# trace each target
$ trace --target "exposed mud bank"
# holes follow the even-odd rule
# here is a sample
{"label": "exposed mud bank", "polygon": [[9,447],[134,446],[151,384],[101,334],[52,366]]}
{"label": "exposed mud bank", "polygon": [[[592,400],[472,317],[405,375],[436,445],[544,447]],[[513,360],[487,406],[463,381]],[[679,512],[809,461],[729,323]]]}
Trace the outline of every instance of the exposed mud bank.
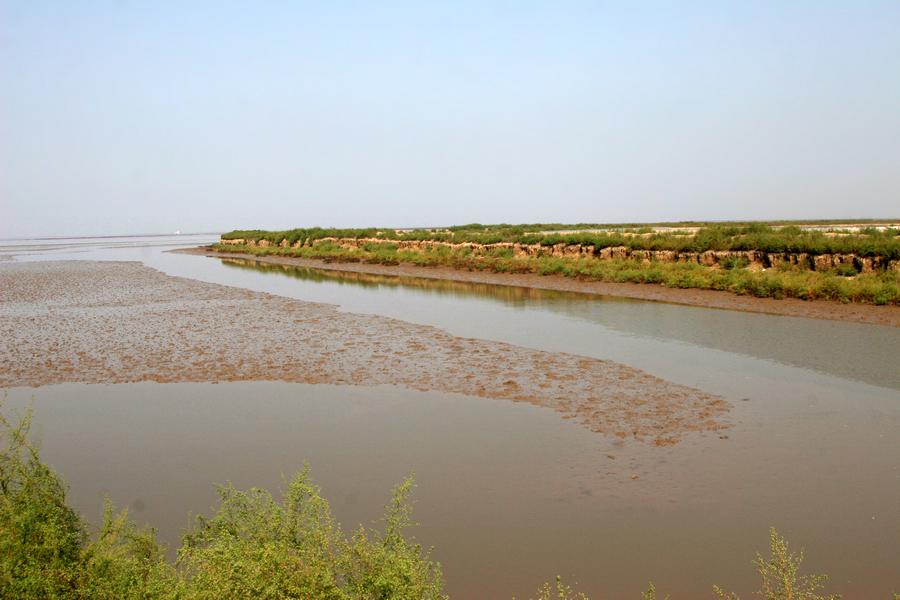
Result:
{"label": "exposed mud bank", "polygon": [[877,306],[865,304],[846,304],[825,300],[808,301],[792,298],[778,299],[736,295],[727,291],[672,288],[649,284],[594,282],[586,282],[558,275],[544,276],[533,274],[518,274],[460,270],[447,267],[421,267],[405,264],[394,266],[360,263],[326,263],[322,260],[275,256],[258,256],[238,253],[215,252],[205,248],[194,248],[176,251],[222,258],[231,257],[276,264],[293,265],[350,272],[451,280],[463,282],[578,292],[675,303],[712,308],[873,324],[900,327],[900,306]]}
{"label": "exposed mud bank", "polygon": [[[878,256],[859,256],[855,254],[774,253],[755,250],[737,251],[678,252],[670,250],[633,250],[625,246],[597,247],[590,245],[560,243],[550,246],[504,242],[493,244],[462,243],[458,244],[433,241],[339,238],[322,238],[315,241],[312,246],[327,242],[349,249],[357,249],[373,243],[396,244],[400,250],[412,250],[421,252],[443,248],[451,250],[462,250],[476,254],[485,254],[498,251],[511,251],[515,257],[521,258],[546,256],[557,257],[608,259],[627,259],[650,262],[690,262],[715,268],[737,260],[745,262],[750,269],[774,268],[783,263],[804,265],[814,270],[822,271],[844,266],[851,266],[859,272],[871,272],[881,269],[900,271],[900,260],[888,259]],[[245,245],[253,247],[300,247],[300,242],[291,245],[286,238],[276,245],[266,240],[247,240],[239,238],[219,240],[224,245]]]}
{"label": "exposed mud bank", "polygon": [[438,329],[378,316],[343,313],[331,306],[165,275],[136,263],[65,261],[0,265],[0,387],[34,386],[69,382],[110,383],[143,381],[172,382],[271,380],[319,384],[398,385],[422,391],[435,390],[533,403],[562,412],[596,432],[660,445],[673,444],[688,432],[724,429],[729,405],[723,398],[657,378],[618,363],[562,353],[542,352],[497,342],[456,337]]}

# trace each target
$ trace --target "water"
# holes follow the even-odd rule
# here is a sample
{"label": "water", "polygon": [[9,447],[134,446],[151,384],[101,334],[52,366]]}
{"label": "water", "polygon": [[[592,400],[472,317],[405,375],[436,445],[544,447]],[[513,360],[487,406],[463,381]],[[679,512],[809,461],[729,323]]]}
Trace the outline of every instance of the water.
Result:
{"label": "water", "polygon": [[368,312],[441,327],[451,333],[615,360],[677,382],[725,395],[734,406],[727,441],[713,434],[697,434],[668,449],[606,439],[534,406],[447,394],[412,392],[391,387],[357,388],[276,383],[67,385],[11,390],[9,404],[23,404],[33,393],[44,436],[44,454],[71,482],[75,504],[89,516],[98,514],[103,492],[158,528],[174,546],[190,511],[208,513],[216,497],[210,483],[231,480],[237,487],[262,486],[273,490],[306,460],[346,532],[379,516],[392,486],[416,470],[416,537],[443,565],[451,597],[524,598],[558,574],[591,597],[637,597],[650,580],[673,599],[709,596],[713,583],[746,596],[760,587],[749,560],[767,549],[767,529],[774,525],[795,548],[806,547],[805,572],[830,574],[827,591],[851,597],[887,597],[900,587],[900,466],[899,329],[697,308],[658,303],[489,286],[337,276],[319,271],[244,267],[216,259],[160,252],[185,242],[184,236],[137,241],[109,240],[0,244],[0,258],[14,254],[18,260],[78,259],[139,260],[166,273],[333,304],[348,312]]}

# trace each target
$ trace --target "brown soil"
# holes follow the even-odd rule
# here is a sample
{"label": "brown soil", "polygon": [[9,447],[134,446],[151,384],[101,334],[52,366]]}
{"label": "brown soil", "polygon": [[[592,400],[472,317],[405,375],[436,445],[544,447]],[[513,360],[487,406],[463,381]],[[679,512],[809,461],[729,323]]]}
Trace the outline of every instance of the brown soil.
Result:
{"label": "brown soil", "polygon": [[554,409],[599,433],[661,445],[676,443],[686,432],[725,429],[728,403],[721,397],[663,380],[621,364],[562,353],[544,352],[502,343],[456,337],[438,329],[379,316],[339,313],[337,307],[165,275],[138,263],[67,261],[0,264],[0,387],[35,386],[68,382],[107,383],[147,381],[168,382],[205,382],[251,380],[279,380],[314,384],[393,385],[526,402]]}
{"label": "brown soil", "polygon": [[406,264],[389,266],[360,263],[326,263],[321,260],[293,258],[278,256],[256,256],[247,254],[214,252],[206,248],[191,248],[177,252],[223,257],[239,257],[263,262],[311,267],[343,271],[449,280],[605,295],[666,302],[722,309],[844,321],[900,327],[900,306],[881,306],[853,303],[846,304],[827,300],[807,301],[793,298],[781,299],[740,296],[726,291],[672,288],[648,284],[589,282],[561,276],[544,276],[533,274],[513,274],[460,270],[448,267],[422,267]]}

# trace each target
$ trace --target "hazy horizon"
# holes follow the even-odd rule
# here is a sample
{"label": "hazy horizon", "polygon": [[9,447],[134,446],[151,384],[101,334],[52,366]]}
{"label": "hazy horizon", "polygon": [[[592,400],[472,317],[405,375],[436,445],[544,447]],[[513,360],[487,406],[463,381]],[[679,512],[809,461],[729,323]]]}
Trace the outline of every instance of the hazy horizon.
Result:
{"label": "hazy horizon", "polygon": [[77,3],[0,1],[0,238],[144,234],[314,227],[423,227],[483,223],[633,223],[693,221],[900,218],[900,41],[900,4],[893,2],[829,3],[560,3],[464,2],[440,5],[405,2],[255,3],[86,1]]}

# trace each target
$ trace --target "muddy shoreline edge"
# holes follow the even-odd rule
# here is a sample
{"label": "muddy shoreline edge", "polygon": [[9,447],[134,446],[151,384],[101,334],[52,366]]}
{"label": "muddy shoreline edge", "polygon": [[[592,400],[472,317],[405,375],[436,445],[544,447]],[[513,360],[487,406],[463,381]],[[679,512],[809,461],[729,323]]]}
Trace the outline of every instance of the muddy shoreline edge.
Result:
{"label": "muddy shoreline edge", "polygon": [[672,288],[649,284],[597,282],[586,282],[558,275],[514,274],[459,270],[448,267],[423,267],[407,264],[392,266],[362,263],[327,263],[320,259],[308,259],[278,256],[260,256],[236,252],[219,252],[207,247],[176,249],[171,252],[219,258],[240,258],[261,262],[338,271],[424,278],[562,291],[656,301],[702,307],[789,316],[843,321],[857,323],[900,327],[900,306],[880,306],[852,303],[846,304],[825,300],[809,301],[791,298],[780,299],[739,296],[728,291]]}

